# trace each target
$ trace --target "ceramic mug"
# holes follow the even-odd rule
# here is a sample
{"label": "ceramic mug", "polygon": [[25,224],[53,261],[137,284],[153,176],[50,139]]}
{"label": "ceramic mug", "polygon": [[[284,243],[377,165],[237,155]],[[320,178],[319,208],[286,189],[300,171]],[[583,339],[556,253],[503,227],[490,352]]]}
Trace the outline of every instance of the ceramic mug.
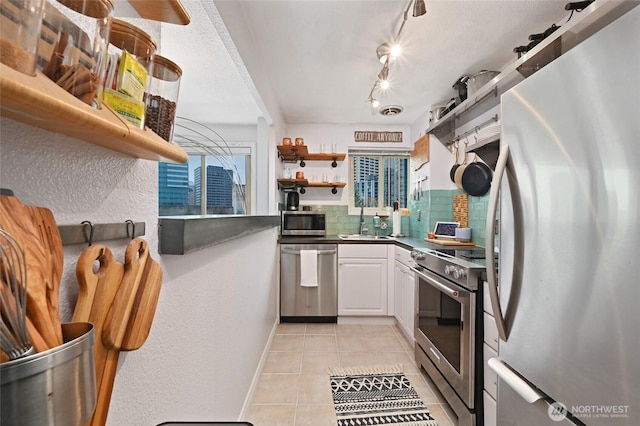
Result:
{"label": "ceramic mug", "polygon": [[287,146],[291,146],[292,145],[292,141],[291,138],[283,138],[283,145]]}
{"label": "ceramic mug", "polygon": [[296,146],[300,146],[304,145],[304,139],[302,138],[295,138],[295,144]]}

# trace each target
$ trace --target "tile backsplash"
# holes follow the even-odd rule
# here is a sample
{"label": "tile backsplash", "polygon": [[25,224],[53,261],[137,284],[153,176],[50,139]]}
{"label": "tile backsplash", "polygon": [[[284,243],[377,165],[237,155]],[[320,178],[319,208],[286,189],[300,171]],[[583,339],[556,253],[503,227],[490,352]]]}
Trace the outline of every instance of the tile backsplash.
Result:
{"label": "tile backsplash", "polygon": [[[425,238],[427,233],[434,228],[436,221],[453,221],[453,195],[464,193],[460,190],[428,190],[421,193],[419,199],[410,199],[409,204],[409,216],[402,216],[401,232],[405,235],[415,238]],[[359,233],[359,215],[348,215],[348,207],[344,205],[319,205],[310,205],[315,210],[324,210],[326,214],[327,235],[348,234]],[[472,240],[478,246],[485,246],[485,231],[488,200],[488,194],[480,197],[468,196],[468,224],[472,231]],[[365,219],[370,235],[376,231],[373,227],[373,216],[365,215]],[[392,230],[391,220],[389,220],[388,229],[379,231],[381,236],[391,234]]]}

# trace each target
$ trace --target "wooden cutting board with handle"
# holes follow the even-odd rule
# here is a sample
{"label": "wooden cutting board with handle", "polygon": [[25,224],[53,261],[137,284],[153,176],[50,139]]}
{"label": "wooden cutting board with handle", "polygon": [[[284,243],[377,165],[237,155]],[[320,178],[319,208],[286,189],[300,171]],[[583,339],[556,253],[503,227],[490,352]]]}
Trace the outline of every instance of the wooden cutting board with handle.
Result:
{"label": "wooden cutting board with handle", "polygon": [[156,309],[163,278],[163,271],[159,263],[149,256],[146,262],[139,285],[131,314],[128,322],[120,349],[124,351],[130,351],[138,349],[143,345],[149,334]]}
{"label": "wooden cutting board with handle", "polygon": [[[97,400],[104,400],[105,394],[103,380],[105,368],[113,356],[112,351],[104,345],[102,337],[103,329],[107,314],[123,280],[124,274],[124,265],[116,260],[108,247],[101,245],[92,245],[85,250],[79,258],[76,268],[76,274],[79,286],[79,293],[72,321],[93,322],[95,334],[94,354],[96,375]],[[95,261],[99,261],[99,268],[94,270]],[[117,366],[117,351],[115,353]],[[109,389],[108,395],[109,399],[111,393]],[[106,412],[104,418],[106,421]]]}
{"label": "wooden cutting board with handle", "polygon": [[49,308],[49,293],[53,287],[48,281],[50,276],[48,254],[41,240],[39,231],[33,223],[29,209],[20,202],[16,196],[0,196],[0,225],[18,241],[24,251],[27,265],[27,314],[49,349],[62,344],[61,331],[57,329],[60,323],[59,317],[52,320]]}
{"label": "wooden cutting board with handle", "polygon": [[131,314],[134,306],[139,286],[149,254],[148,242],[140,238],[136,238],[131,241],[127,247],[125,253],[124,276],[119,290],[114,298],[106,318],[103,330],[103,341],[108,348],[120,350]]}
{"label": "wooden cutting board with handle", "polygon": [[147,241],[137,238],[130,242],[125,251],[124,273],[119,287],[110,305],[102,329],[101,341],[107,351],[101,377],[97,379],[97,398],[96,407],[90,425],[95,426],[101,426],[106,423],[118,362],[120,349],[136,297],[139,285],[149,253]]}

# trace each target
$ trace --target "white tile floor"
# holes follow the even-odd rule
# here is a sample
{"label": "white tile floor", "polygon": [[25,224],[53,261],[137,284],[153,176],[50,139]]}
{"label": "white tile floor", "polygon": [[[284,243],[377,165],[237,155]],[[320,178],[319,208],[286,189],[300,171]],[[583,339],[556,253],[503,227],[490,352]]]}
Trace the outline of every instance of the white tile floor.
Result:
{"label": "white tile floor", "polygon": [[335,426],[337,421],[335,414],[327,370],[331,366],[351,366],[401,364],[412,385],[438,422],[439,426],[454,426],[454,422],[448,406],[431,381],[419,372],[414,360],[413,349],[396,326],[383,325],[319,324],[280,324],[274,337],[246,419],[256,426]]}

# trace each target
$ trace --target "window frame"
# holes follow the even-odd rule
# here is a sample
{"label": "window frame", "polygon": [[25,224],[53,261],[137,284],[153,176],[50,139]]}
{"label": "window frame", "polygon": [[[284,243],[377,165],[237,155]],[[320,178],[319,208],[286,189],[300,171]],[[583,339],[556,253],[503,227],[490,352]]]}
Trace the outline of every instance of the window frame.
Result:
{"label": "window frame", "polygon": [[[242,142],[228,142],[227,144],[232,156],[245,156],[245,171],[246,175],[245,192],[245,212],[243,215],[237,214],[221,215],[223,214],[207,215],[202,213],[203,209],[206,211],[206,205],[199,204],[201,208],[200,215],[207,216],[249,216],[253,215],[254,206],[256,205],[256,194],[254,188],[254,183],[256,182],[257,164],[256,156],[257,146],[256,141],[246,141]],[[216,157],[216,155],[199,148],[191,146],[183,147],[183,149],[188,156],[200,156],[200,168],[204,165],[206,170],[206,157]],[[210,149],[215,152],[220,150],[215,146]],[[227,155],[227,153],[220,152],[219,155]],[[246,165],[247,160],[250,163]],[[188,215],[191,216],[199,216],[197,215]],[[206,180],[203,181],[206,185]]]}
{"label": "window frame", "polygon": [[[407,160],[408,164],[406,188],[406,204],[408,209],[411,183],[410,180],[411,176],[410,161],[410,151],[405,149],[389,149],[382,148],[374,150],[358,149],[348,149],[348,193],[348,215],[359,215],[361,211],[360,207],[354,205],[355,186],[354,179],[354,157],[379,157],[381,161],[379,162],[378,177],[379,202],[385,203],[384,194],[380,195],[380,191],[384,191],[384,158],[403,158]],[[388,208],[383,206],[376,207],[364,207],[364,215],[371,216],[385,212]]]}

